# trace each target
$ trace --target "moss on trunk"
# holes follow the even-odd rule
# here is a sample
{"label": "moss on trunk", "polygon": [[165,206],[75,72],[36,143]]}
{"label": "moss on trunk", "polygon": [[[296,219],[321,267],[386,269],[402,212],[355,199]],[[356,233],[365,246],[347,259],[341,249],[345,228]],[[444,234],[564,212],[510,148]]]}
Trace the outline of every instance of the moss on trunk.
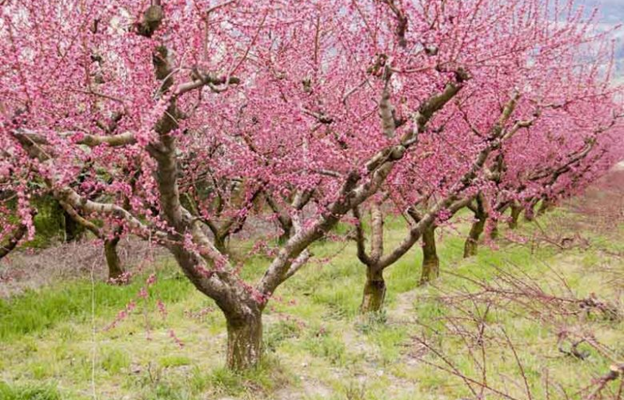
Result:
{"label": "moss on trunk", "polygon": [[235,371],[241,371],[246,370],[255,366],[261,361],[263,351],[262,340],[262,317],[261,312],[257,312],[248,314],[243,317],[233,318],[227,318],[227,353],[226,357],[227,367]]}
{"label": "moss on trunk", "polygon": [[491,240],[495,240],[499,238],[498,221],[494,220],[491,220],[491,228],[489,232],[489,236]]}
{"label": "moss on trunk", "polygon": [[114,281],[118,280],[124,273],[125,271],[122,265],[121,260],[118,254],[117,250],[117,246],[119,242],[119,236],[109,240],[105,240],[104,244],[105,256],[108,268],[108,276],[109,280]]}
{"label": "moss on trunk", "polygon": [[517,205],[513,205],[512,207],[511,205],[511,217],[509,221],[509,228],[512,229],[516,229],[518,226],[519,219],[520,215],[521,214],[523,209],[522,207]]}
{"label": "moss on trunk", "polygon": [[386,291],[386,287],[383,275],[383,271],[375,267],[367,266],[367,280],[364,289],[362,302],[360,308],[360,312],[364,314],[372,312],[378,312],[382,310]]}
{"label": "moss on trunk", "polygon": [[420,282],[421,286],[437,278],[440,274],[439,265],[439,259],[437,252],[435,237],[435,226],[431,226],[424,230],[422,237],[423,241],[422,246],[423,257],[422,270]]}
{"label": "moss on trunk", "polygon": [[489,215],[487,210],[485,201],[480,194],[477,198],[476,208],[473,209],[475,219],[472,225],[464,246],[464,258],[468,258],[477,255],[478,251],[478,246],[480,238],[484,231]]}
{"label": "moss on trunk", "polygon": [[477,216],[477,220],[472,224],[471,229],[465,243],[464,250],[464,258],[467,258],[478,255],[478,246],[480,237],[484,230],[487,218],[484,216]]}

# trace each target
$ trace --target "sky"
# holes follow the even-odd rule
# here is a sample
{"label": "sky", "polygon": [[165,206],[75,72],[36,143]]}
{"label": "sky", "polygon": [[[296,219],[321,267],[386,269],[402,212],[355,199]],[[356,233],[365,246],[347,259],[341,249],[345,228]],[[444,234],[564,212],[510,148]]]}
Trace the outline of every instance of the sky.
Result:
{"label": "sky", "polygon": [[[577,4],[583,4],[589,8],[598,7],[599,9],[599,22],[608,26],[609,27],[615,26],[620,24],[624,25],[624,0],[577,0]],[[615,32],[615,37],[617,38],[615,50],[615,55],[617,59],[615,72],[617,77],[619,78],[618,81],[624,81],[624,26]]]}
{"label": "sky", "polygon": [[578,4],[584,4],[590,7],[598,6],[600,11],[600,18],[601,22],[606,23],[613,24],[624,23],[624,0],[578,0]]}

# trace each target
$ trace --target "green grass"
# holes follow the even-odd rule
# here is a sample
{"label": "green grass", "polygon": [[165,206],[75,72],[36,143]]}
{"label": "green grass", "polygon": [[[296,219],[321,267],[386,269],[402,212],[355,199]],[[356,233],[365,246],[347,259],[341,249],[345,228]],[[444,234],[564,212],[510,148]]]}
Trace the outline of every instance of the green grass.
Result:
{"label": "green grass", "polygon": [[[95,302],[95,316],[109,316],[122,308],[137,296],[138,292],[145,282],[146,275],[136,278],[131,285],[123,286],[113,286],[99,281],[92,286],[91,282],[83,281],[68,282],[36,291],[31,291],[9,300],[0,299],[0,340],[4,341],[28,334],[35,334],[53,328],[59,323],[70,320],[76,323],[87,323],[91,317],[91,302]],[[186,297],[193,289],[183,276],[177,273],[161,271],[152,290],[162,302],[175,303]],[[154,308],[155,301],[153,297],[148,303],[149,308]]]}
{"label": "green grass", "polygon": [[62,398],[58,391],[54,386],[49,384],[43,385],[36,385],[36,384],[20,386],[13,386],[4,382],[0,382],[0,399],[5,400],[61,400]]}
{"label": "green grass", "polygon": [[[430,365],[440,363],[440,358],[420,345],[417,338],[424,336],[464,373],[477,378],[481,373],[467,349],[467,343],[456,335],[448,319],[476,309],[483,313],[484,305],[464,302],[461,310],[440,297],[477,287],[462,276],[494,282],[501,268],[519,268],[545,285],[554,285],[552,270],[561,271],[577,296],[588,296],[592,292],[612,301],[619,301],[616,289],[606,287],[603,274],[595,267],[607,262],[603,251],[573,249],[561,252],[551,245],[520,245],[506,240],[503,226],[495,248],[482,243],[478,257],[462,260],[465,223],[460,223],[457,232],[445,231],[438,243],[443,274],[433,285],[418,287],[421,257],[418,245],[385,273],[388,288],[386,311],[365,318],[357,315],[366,271],[356,258],[353,244],[322,241],[312,248],[316,259],[329,259],[327,263],[312,262],[280,288],[264,313],[265,361],[257,368],[239,375],[224,369],[225,323],[215,303],[195,290],[170,260],[156,267],[158,279],[147,300],[137,297],[147,275],[137,276],[132,284],[120,287],[80,280],[43,288],[0,303],[0,400],[91,399],[93,388],[101,399],[291,399],[432,399],[471,397],[461,380]],[[516,347],[535,398],[544,398],[543,373],[547,369],[551,377],[570,389],[571,398],[577,398],[572,389],[588,384],[607,370],[610,361],[591,348],[580,346],[591,355],[584,361],[572,359],[557,351],[557,329],[578,327],[591,330],[601,342],[614,349],[617,357],[624,357],[621,343],[624,338],[623,322],[594,319],[537,322],[526,309],[493,307],[485,320],[490,334],[487,345],[489,371],[499,371],[507,377],[520,378],[515,358],[501,344],[501,332],[506,332]],[[621,229],[613,233],[594,232],[589,228],[581,232],[602,249],[622,251]],[[260,277],[269,260],[258,256],[246,261],[242,276],[251,281]],[[403,238],[404,229],[399,218],[387,223],[387,248]],[[137,307],[111,327],[118,313],[134,300]],[[524,223],[518,233],[531,238],[536,226]],[[494,373],[490,383],[499,387],[508,379]],[[522,385],[510,387],[513,394],[525,399]],[[159,314],[157,300],[165,302],[167,316]],[[622,261],[609,258],[610,265],[622,271]],[[242,255],[250,248],[246,242],[235,250]],[[184,343],[181,348],[171,337],[171,332]],[[338,229],[345,233],[350,228],[342,224]],[[556,211],[554,216],[565,216],[564,211]]]}

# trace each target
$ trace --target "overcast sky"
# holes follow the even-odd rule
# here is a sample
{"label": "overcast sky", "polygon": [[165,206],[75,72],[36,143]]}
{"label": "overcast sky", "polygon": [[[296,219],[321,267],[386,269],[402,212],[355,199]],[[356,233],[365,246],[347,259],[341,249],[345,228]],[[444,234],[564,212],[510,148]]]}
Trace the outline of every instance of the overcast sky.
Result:
{"label": "overcast sky", "polygon": [[612,23],[610,24],[624,23],[624,0],[577,0],[577,4],[583,4],[593,8],[593,7],[598,6],[600,10],[600,14],[601,22]]}

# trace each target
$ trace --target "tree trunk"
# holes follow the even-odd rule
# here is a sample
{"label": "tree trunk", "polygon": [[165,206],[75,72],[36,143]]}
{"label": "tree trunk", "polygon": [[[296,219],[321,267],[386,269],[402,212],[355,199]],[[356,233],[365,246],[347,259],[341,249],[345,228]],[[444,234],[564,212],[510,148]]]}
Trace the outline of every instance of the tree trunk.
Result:
{"label": "tree trunk", "polygon": [[378,312],[382,310],[386,291],[386,287],[383,275],[383,271],[374,266],[367,266],[367,280],[364,289],[362,302],[360,308],[360,312],[363,314],[374,312]]}
{"label": "tree trunk", "polygon": [[492,219],[490,223],[491,223],[490,235],[489,236],[491,240],[495,240],[499,238],[498,221]]}
{"label": "tree trunk", "polygon": [[553,208],[554,208],[554,202],[548,199],[544,199],[541,203],[539,208],[537,214],[538,217],[543,215],[549,211]]}
{"label": "tree trunk", "polygon": [[242,371],[256,366],[261,360],[263,351],[262,340],[262,313],[258,311],[247,314],[243,317],[228,317],[226,314],[227,326],[227,353],[226,360],[228,368],[235,371]]}
{"label": "tree trunk", "polygon": [[537,204],[537,203],[536,199],[530,202],[530,203],[525,209],[524,217],[525,221],[532,222],[535,218],[535,208]]}
{"label": "tree trunk", "polygon": [[223,254],[229,254],[228,249],[227,241],[228,237],[228,235],[219,234],[215,234],[214,237],[214,246]]}
{"label": "tree trunk", "polygon": [[435,234],[436,225],[432,225],[424,230],[422,237],[423,242],[422,247],[423,258],[420,285],[423,285],[430,282],[438,277],[440,272],[439,269],[439,259],[437,254]]}
{"label": "tree trunk", "polygon": [[464,250],[464,258],[468,258],[477,255],[478,251],[478,246],[479,240],[483,232],[484,232],[487,221],[488,215],[483,208],[482,204],[479,204],[476,210],[475,215],[476,221],[474,221],[472,225],[468,236],[465,243]]}
{"label": "tree trunk", "polygon": [[6,244],[0,246],[0,259],[1,259],[8,255],[11,251],[15,249],[20,241],[24,236],[27,232],[27,225],[20,225],[12,234]]}
{"label": "tree trunk", "polygon": [[511,208],[511,218],[509,221],[509,228],[511,229],[515,229],[518,227],[518,223],[519,217],[523,210],[522,206],[517,205],[513,205],[509,208]]}
{"label": "tree trunk", "polygon": [[[490,223],[493,225],[490,231],[490,239],[494,240],[499,238],[499,233],[499,225],[498,227],[499,221],[498,217],[495,219],[490,219]],[[504,203],[499,203],[495,206],[495,210],[498,215],[502,216],[511,205],[511,202],[502,202]]]}
{"label": "tree trunk", "polygon": [[125,272],[125,271],[121,263],[121,261],[117,251],[117,246],[120,240],[119,236],[112,239],[105,239],[104,244],[105,256],[108,268],[108,279],[111,281],[115,281],[119,280]]}
{"label": "tree trunk", "polygon": [[65,241],[68,243],[74,242],[82,238],[85,232],[85,228],[81,224],[74,220],[74,219],[67,211],[63,210],[64,227],[65,235]]}

